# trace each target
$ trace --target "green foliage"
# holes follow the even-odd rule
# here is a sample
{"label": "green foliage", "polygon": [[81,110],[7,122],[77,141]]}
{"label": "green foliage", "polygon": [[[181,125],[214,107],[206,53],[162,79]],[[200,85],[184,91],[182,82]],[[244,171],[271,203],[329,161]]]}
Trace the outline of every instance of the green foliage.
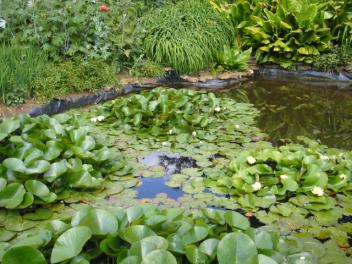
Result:
{"label": "green foliage", "polygon": [[209,63],[213,62],[218,52],[222,50],[223,46],[229,43],[232,37],[232,30],[227,20],[217,14],[206,1],[199,0],[195,1],[181,1],[176,4],[165,5],[158,9],[152,10],[143,17],[141,22],[145,35],[143,45],[149,58],[160,64],[173,67],[180,73],[188,73],[196,71],[206,67]]}
{"label": "green foliage", "polygon": [[152,61],[147,59],[139,58],[134,64],[130,70],[130,74],[136,77],[162,77],[165,73],[165,68],[156,63]]}
{"label": "green foliage", "polygon": [[[28,1],[16,0],[14,1],[4,0],[3,6],[8,7],[4,9],[2,14],[7,22],[7,26],[4,30],[0,30],[0,42],[11,42],[29,44],[39,47],[47,53],[49,57],[55,60],[59,60],[62,58],[73,58],[82,57],[90,59],[104,59],[124,61],[129,60],[135,47],[139,45],[140,39],[135,30],[137,26],[138,17],[144,8],[144,1],[134,1],[126,0],[116,1],[112,0],[100,1],[90,0],[74,1],[46,0],[32,1],[30,5]],[[109,11],[100,11],[99,7],[106,4],[109,7]]]}
{"label": "green foliage", "polygon": [[252,51],[252,47],[244,51],[241,51],[238,47],[234,47],[224,46],[223,52],[221,52],[218,56],[218,64],[225,69],[230,70],[246,70],[248,67],[247,63],[250,57]]}
{"label": "green foliage", "polygon": [[326,71],[337,71],[341,68],[345,67],[348,72],[348,65],[352,60],[352,48],[347,46],[342,46],[340,47],[336,47],[332,52],[320,55],[315,58],[314,61],[313,65],[317,68]]}
{"label": "green foliage", "polygon": [[22,103],[29,97],[32,95],[33,82],[41,73],[46,64],[45,54],[32,47],[10,46],[0,45],[0,70],[1,72],[0,83],[1,101],[6,104],[12,105]]}
{"label": "green foliage", "polygon": [[[232,100],[222,99],[218,98],[212,93],[206,93],[194,91],[186,89],[162,88],[157,88],[150,91],[146,91],[139,94],[130,96],[126,98],[121,98],[105,104],[101,109],[100,113],[107,117],[105,121],[110,122],[115,126],[127,130],[131,130],[139,135],[144,137],[152,135],[161,139],[167,138],[172,141],[187,142],[191,138],[212,139],[213,136],[208,131],[221,127],[223,132],[218,130],[221,135],[219,139],[228,137],[229,130],[235,135],[236,124],[244,123],[246,126],[251,124],[257,112],[248,105],[244,104],[239,104]],[[230,120],[235,123],[228,122]]]}
{"label": "green foliage", "polygon": [[[325,203],[326,209],[331,209],[328,205],[328,200],[334,204],[334,199],[328,197],[337,192],[345,193],[351,191],[351,168],[352,164],[351,153],[326,148],[320,145],[315,142],[307,141],[308,147],[296,144],[282,146],[278,148],[244,151],[230,163],[227,177],[222,176],[207,180],[207,185],[211,187],[217,186],[222,188],[222,191],[236,197],[241,196],[242,201],[240,201],[244,207],[251,200],[250,204],[255,207],[268,207],[261,204],[264,198],[271,199],[270,205],[278,201],[303,194],[308,197],[310,204],[306,209],[317,210],[321,207],[320,203]],[[213,191],[219,191],[219,188],[214,188]]]}
{"label": "green foliage", "polygon": [[58,199],[58,194],[67,189],[88,189],[101,188],[104,176],[114,171],[122,169],[126,164],[117,151],[107,147],[103,140],[96,137],[92,128],[87,126],[83,126],[78,122],[76,117],[63,114],[51,118],[45,115],[34,119],[27,116],[20,116],[14,119],[8,119],[0,123],[0,139],[1,143],[0,152],[0,206],[8,209],[21,208],[27,208],[35,204],[42,204],[51,203]]}
{"label": "green foliage", "polygon": [[116,69],[115,67],[100,60],[92,60],[94,61],[81,62],[67,61],[49,65],[34,82],[34,95],[41,100],[46,101],[55,98],[59,98],[70,93],[91,92],[95,92],[108,87],[109,86],[116,87],[118,84]]}
{"label": "green foliage", "polygon": [[[28,237],[33,237],[39,232],[47,234],[47,239],[27,240],[25,247],[20,240],[9,240],[3,258],[4,264],[21,259],[22,254],[34,258],[38,262],[28,262],[35,264],[44,263],[43,255],[53,263],[68,261],[72,263],[91,263],[97,261],[108,263],[144,263],[163,264],[186,263],[208,263],[217,262],[221,264],[232,263],[244,264],[261,263],[324,263],[325,259],[333,259],[335,264],[346,264],[351,262],[343,251],[330,242],[324,244],[315,239],[300,238],[289,236],[281,236],[277,230],[271,227],[251,228],[247,219],[238,213],[229,211],[222,211],[211,209],[189,212],[179,208],[162,209],[149,205],[126,208],[112,208],[98,209],[90,207],[85,207],[74,215],[69,224],[70,218],[65,222],[57,220],[48,226],[66,226],[62,230],[44,229],[29,232]],[[97,219],[104,219],[107,215],[111,222],[97,221]],[[238,227],[239,220],[247,223],[242,227]],[[102,234],[100,230],[109,230]]]}

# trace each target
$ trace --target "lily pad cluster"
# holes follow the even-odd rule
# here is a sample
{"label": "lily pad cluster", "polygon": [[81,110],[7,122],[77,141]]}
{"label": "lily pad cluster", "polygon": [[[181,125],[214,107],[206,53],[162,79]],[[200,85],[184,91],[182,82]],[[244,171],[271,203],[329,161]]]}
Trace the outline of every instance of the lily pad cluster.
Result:
{"label": "lily pad cluster", "polygon": [[329,149],[314,142],[310,141],[308,147],[298,144],[291,144],[279,147],[245,151],[241,152],[238,157],[232,160],[228,167],[227,175],[221,177],[209,178],[207,181],[209,187],[218,187],[213,189],[234,196],[251,196],[266,197],[270,196],[274,199],[281,200],[294,196],[303,195],[309,196],[308,200],[320,200],[333,195],[337,192],[346,193],[352,189],[351,184],[352,154],[334,149]]}
{"label": "lily pad cluster", "polygon": [[21,239],[1,233],[2,242],[2,264],[17,263],[39,264],[52,263],[91,263],[97,261],[104,263],[145,263],[161,264],[190,263],[214,263],[255,264],[296,263],[347,264],[352,262],[333,242],[322,243],[314,239],[299,238],[291,236],[281,236],[276,229],[271,227],[251,228],[247,218],[236,212],[207,209],[200,211],[186,211],[180,208],[161,209],[150,205],[145,205],[124,209],[115,207],[102,209],[86,206],[66,221],[56,220],[49,223],[46,228],[33,231]]}
{"label": "lily pad cluster", "polygon": [[74,116],[63,114],[54,117],[42,116],[35,119],[25,115],[12,119],[4,120],[0,125],[0,206],[8,209],[27,208],[35,204],[44,204],[53,202],[58,199],[58,194],[68,189],[96,189],[102,186],[104,176],[117,171],[125,167],[126,162],[118,151],[108,146],[96,137],[92,127],[82,126]]}
{"label": "lily pad cluster", "polygon": [[236,139],[233,137],[245,127],[250,126],[254,123],[254,118],[258,115],[258,111],[251,105],[237,102],[231,99],[221,98],[216,97],[214,93],[208,93],[186,89],[162,88],[157,88],[149,91],[145,91],[140,94],[135,94],[126,98],[120,98],[116,100],[105,104],[100,111],[101,116],[105,117],[104,121],[108,123],[113,123],[117,128],[121,128],[128,131],[132,130],[144,139],[151,136],[175,142],[175,141],[183,143],[191,141],[195,138],[208,141],[219,140],[213,132],[217,129],[219,135],[223,134],[223,140]]}

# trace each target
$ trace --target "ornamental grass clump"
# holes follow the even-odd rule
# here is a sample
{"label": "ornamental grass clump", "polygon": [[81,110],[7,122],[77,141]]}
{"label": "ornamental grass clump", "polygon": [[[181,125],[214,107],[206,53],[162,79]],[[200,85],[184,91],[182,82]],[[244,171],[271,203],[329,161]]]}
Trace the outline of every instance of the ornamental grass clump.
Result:
{"label": "ornamental grass clump", "polygon": [[173,67],[178,73],[188,73],[200,70],[205,67],[213,61],[219,51],[222,51],[224,45],[229,44],[233,36],[233,29],[230,22],[215,12],[211,7],[208,2],[198,0],[196,1],[181,1],[176,4],[169,4],[148,13],[142,18],[141,23],[145,33],[144,44],[145,50],[148,56],[153,60],[158,63]]}

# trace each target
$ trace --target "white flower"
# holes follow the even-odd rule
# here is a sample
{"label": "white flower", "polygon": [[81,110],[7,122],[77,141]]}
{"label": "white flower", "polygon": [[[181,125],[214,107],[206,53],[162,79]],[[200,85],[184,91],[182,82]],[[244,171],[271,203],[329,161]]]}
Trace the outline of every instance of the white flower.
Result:
{"label": "white flower", "polygon": [[256,160],[253,156],[249,156],[248,158],[247,156],[247,162],[252,165],[253,164],[257,163],[256,162]]}
{"label": "white flower", "polygon": [[94,123],[98,121],[96,117],[92,118],[89,120]]}
{"label": "white flower", "polygon": [[322,196],[324,195],[324,191],[321,187],[317,186],[314,186],[312,190],[312,192],[313,194],[318,196]]}
{"label": "white flower", "polygon": [[99,116],[98,115],[97,120],[100,122],[105,120],[105,117],[103,116]]}
{"label": "white flower", "polygon": [[214,109],[216,112],[220,112],[221,110],[221,108],[219,106]]}
{"label": "white flower", "polygon": [[164,146],[167,146],[168,144],[168,142],[162,142],[163,147]]}
{"label": "white flower", "polygon": [[261,183],[259,182],[254,182],[256,183],[252,184],[252,187],[254,191],[257,191],[261,189],[262,187]]}
{"label": "white flower", "polygon": [[324,155],[320,155],[320,159],[325,160],[329,160],[330,158],[328,156]]}
{"label": "white flower", "polygon": [[0,28],[1,28],[5,29],[6,27],[6,20],[5,20],[2,18],[0,18]]}
{"label": "white flower", "polygon": [[285,180],[289,178],[288,177],[287,175],[281,175],[280,178],[281,180]]}
{"label": "white flower", "polygon": [[305,260],[307,258],[305,256],[301,256],[300,259],[301,260]]}
{"label": "white flower", "polygon": [[341,179],[345,180],[347,177],[345,174],[341,174],[340,176],[340,180]]}
{"label": "white flower", "polygon": [[193,131],[192,134],[193,137],[196,137],[197,136],[197,132],[195,131]]}
{"label": "white flower", "polygon": [[171,135],[172,135],[174,131],[172,130],[174,129],[170,129],[168,133]]}
{"label": "white flower", "polygon": [[235,125],[236,129],[239,129],[240,127],[240,125]]}

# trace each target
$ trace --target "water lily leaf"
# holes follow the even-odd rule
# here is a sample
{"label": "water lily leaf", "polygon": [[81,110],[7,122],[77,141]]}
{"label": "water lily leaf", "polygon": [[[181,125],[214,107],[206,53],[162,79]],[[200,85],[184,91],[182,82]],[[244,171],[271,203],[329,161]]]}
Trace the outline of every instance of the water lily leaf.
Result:
{"label": "water lily leaf", "polygon": [[193,227],[188,231],[184,234],[182,236],[182,240],[184,245],[192,244],[200,241],[207,237],[209,231],[207,227],[196,225]]}
{"label": "water lily leaf", "polygon": [[130,250],[129,249],[129,254],[134,256],[138,256],[142,258],[146,257],[149,253],[155,250],[160,249],[168,249],[168,242],[165,238],[158,236],[152,236],[144,238],[143,239],[132,244]]}
{"label": "water lily leaf", "polygon": [[275,260],[265,255],[259,254],[258,257],[258,264],[278,264]]}
{"label": "water lily leaf", "polygon": [[245,217],[239,213],[231,211],[227,211],[224,215],[226,223],[233,227],[238,228],[244,230],[248,229],[250,226],[249,220]]}
{"label": "water lily leaf", "polygon": [[209,256],[212,261],[215,258],[219,241],[218,239],[210,238],[211,239],[204,240],[199,246],[199,250],[203,253]]}
{"label": "water lily leaf", "polygon": [[135,256],[129,256],[127,257],[121,261],[117,263],[124,264],[140,264],[141,262],[139,257]]}
{"label": "water lily leaf", "polygon": [[37,180],[29,180],[25,182],[25,185],[26,189],[34,195],[40,198],[44,198],[50,195],[50,191],[48,187],[43,183]]}
{"label": "water lily leaf", "polygon": [[0,207],[4,207],[8,209],[13,209],[17,207],[22,203],[24,196],[26,192],[24,187],[22,184],[16,183],[11,183],[5,187],[5,189],[0,192]]}
{"label": "water lily leaf", "polygon": [[271,236],[267,231],[260,229],[255,231],[255,243],[257,248],[260,249],[273,249],[273,241]]}
{"label": "water lily leaf", "polygon": [[65,173],[68,169],[67,163],[66,160],[60,160],[62,161],[52,163],[50,166],[50,167],[46,173],[44,175],[44,179],[49,182],[52,182]]}
{"label": "water lily leaf", "polygon": [[51,256],[51,263],[56,263],[64,261],[72,258],[78,255],[81,251],[86,242],[90,239],[92,234],[91,230],[87,227],[83,226],[77,226],[79,227],[74,227],[64,232],[57,240],[54,245],[53,250]]}
{"label": "water lily leaf", "polygon": [[189,262],[193,264],[202,264],[209,263],[209,259],[208,259],[207,255],[200,251],[196,246],[192,245],[188,245],[187,247],[186,245],[186,256]]}
{"label": "water lily leaf", "polygon": [[47,263],[44,257],[40,251],[36,249],[29,246],[20,246],[18,247],[14,247],[7,251],[4,255],[2,261],[3,264],[17,264],[21,263],[34,264],[45,264]]}
{"label": "water lily leaf", "polygon": [[79,222],[80,227],[81,226],[85,226],[89,227],[93,235],[106,235],[110,233],[114,233],[117,232],[118,228],[118,222],[116,218],[109,212],[105,210],[99,209],[91,209]]}
{"label": "water lily leaf", "polygon": [[40,208],[35,211],[36,212],[30,213],[28,213],[23,216],[24,219],[31,220],[35,220],[33,221],[40,220],[46,220],[52,217],[53,213],[54,212],[50,209],[46,208]]}
{"label": "water lily leaf", "polygon": [[151,264],[149,263],[158,264],[177,264],[176,258],[168,251],[163,249],[158,249],[160,250],[155,250],[150,253],[143,259],[142,264]]}
{"label": "water lily leaf", "polygon": [[6,230],[1,230],[0,233],[0,242],[6,242],[10,240],[14,237],[16,236],[16,232],[14,232]]}
{"label": "water lily leaf", "polygon": [[15,158],[8,158],[3,161],[3,166],[10,170],[18,172],[23,173],[26,171],[26,168],[23,161],[19,159]]}
{"label": "water lily leaf", "polygon": [[135,225],[123,229],[122,231],[121,229],[121,238],[128,242],[132,244],[133,243],[139,241],[144,238],[151,236],[155,236],[156,235],[151,229],[146,226],[142,225]]}
{"label": "water lily leaf", "polygon": [[230,233],[223,237],[218,246],[217,253],[219,264],[226,264],[230,263],[237,264],[257,264],[258,258],[258,253],[254,241],[248,236],[242,233]]}
{"label": "water lily leaf", "polygon": [[34,248],[38,248],[38,249],[45,246],[51,241],[52,237],[51,232],[47,230],[43,229],[44,230],[39,230],[31,231],[24,233],[23,233],[17,237],[10,243],[14,244],[17,248],[17,246],[30,246]]}

